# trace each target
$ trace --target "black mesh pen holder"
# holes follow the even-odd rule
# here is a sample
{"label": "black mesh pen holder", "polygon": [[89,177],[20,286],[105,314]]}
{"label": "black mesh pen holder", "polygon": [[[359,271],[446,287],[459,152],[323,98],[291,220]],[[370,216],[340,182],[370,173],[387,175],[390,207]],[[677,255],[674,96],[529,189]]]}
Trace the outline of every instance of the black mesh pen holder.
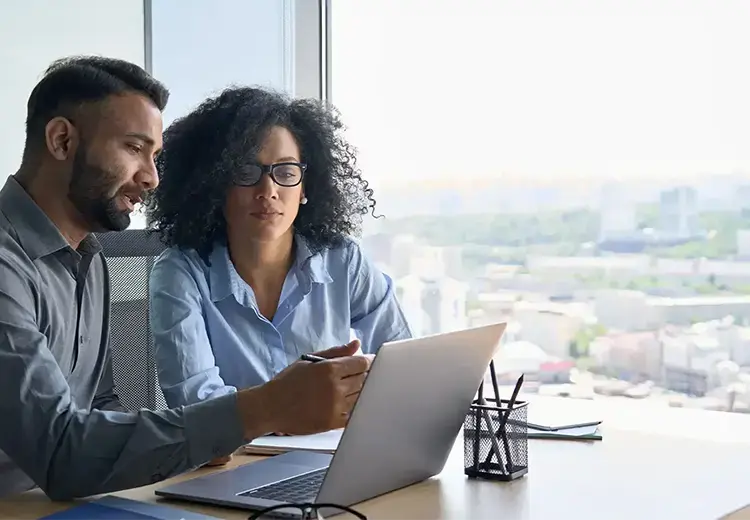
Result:
{"label": "black mesh pen holder", "polygon": [[[516,400],[517,390],[511,400],[483,397],[483,382],[479,389],[478,398],[473,401],[464,421],[464,472],[468,477],[503,481],[512,481],[528,473],[528,402]],[[490,365],[494,386],[497,388],[493,365]],[[522,380],[519,380],[518,388]]]}

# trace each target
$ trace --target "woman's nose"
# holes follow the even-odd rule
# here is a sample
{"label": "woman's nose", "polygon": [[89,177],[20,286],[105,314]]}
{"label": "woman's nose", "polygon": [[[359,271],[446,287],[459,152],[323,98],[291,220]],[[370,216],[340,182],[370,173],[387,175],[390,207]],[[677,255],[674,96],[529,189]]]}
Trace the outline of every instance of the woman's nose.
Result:
{"label": "woman's nose", "polygon": [[276,182],[274,182],[269,174],[264,174],[256,187],[257,191],[257,198],[273,199],[277,198],[278,195]]}

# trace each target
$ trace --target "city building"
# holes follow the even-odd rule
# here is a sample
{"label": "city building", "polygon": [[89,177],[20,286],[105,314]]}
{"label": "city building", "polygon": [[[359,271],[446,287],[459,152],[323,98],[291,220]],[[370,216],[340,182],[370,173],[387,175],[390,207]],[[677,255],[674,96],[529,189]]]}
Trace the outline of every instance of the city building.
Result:
{"label": "city building", "polygon": [[[737,248],[737,258],[741,260],[750,260],[750,229],[739,229],[736,234]],[[747,214],[750,215],[750,212]]]}
{"label": "city building", "polygon": [[581,303],[561,303],[545,301],[528,301],[522,300],[514,302],[512,309],[513,318],[520,326],[519,339],[533,343],[539,346],[549,355],[561,358],[568,358],[570,354],[570,345],[586,322],[590,314],[589,306]]}
{"label": "city building", "polygon": [[468,290],[466,284],[448,277],[425,277],[415,274],[410,274],[395,281],[397,296],[414,335],[421,336],[458,330],[466,327],[468,323],[466,308]]}
{"label": "city building", "polygon": [[600,219],[599,242],[610,242],[633,239],[637,234],[637,226],[636,207],[621,183],[606,183],[601,190]]}
{"label": "city building", "polygon": [[559,358],[550,355],[538,345],[532,342],[520,340],[506,342],[493,359],[498,379],[501,384],[513,384],[523,373],[525,381],[539,383],[568,383],[570,379],[570,372],[574,365],[573,361]]}
{"label": "city building", "polygon": [[660,193],[658,233],[662,241],[677,243],[695,238],[700,235],[700,228],[698,214],[697,194],[695,188],[683,186],[664,191]]}
{"label": "city building", "polygon": [[610,333],[594,339],[589,348],[589,353],[598,368],[605,370],[607,374],[612,375],[620,379],[632,381],[645,380],[660,381],[662,378],[662,346],[657,334],[651,330],[650,332],[642,332]]}
{"label": "city building", "polygon": [[660,318],[654,309],[649,307],[647,294],[639,291],[619,290],[601,290],[594,295],[594,312],[600,324],[606,328],[617,331],[630,332],[653,330],[657,329],[662,324]]}
{"label": "city building", "polygon": [[687,326],[696,323],[721,319],[730,316],[750,317],[750,296],[701,296],[679,297],[653,297],[639,291],[615,290],[603,290],[596,293],[594,304],[594,311],[600,323],[608,328],[626,331],[635,331],[654,330],[669,324]]}

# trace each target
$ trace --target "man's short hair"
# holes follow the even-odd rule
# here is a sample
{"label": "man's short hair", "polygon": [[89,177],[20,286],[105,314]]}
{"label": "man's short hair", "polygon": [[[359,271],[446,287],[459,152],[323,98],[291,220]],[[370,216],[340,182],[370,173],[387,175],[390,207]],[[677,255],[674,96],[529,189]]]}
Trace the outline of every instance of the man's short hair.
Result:
{"label": "man's short hair", "polygon": [[100,101],[110,96],[132,92],[141,94],[152,100],[161,112],[168,102],[169,92],[166,87],[137,65],[123,60],[97,56],[73,56],[54,61],[46,70],[43,77],[32,91],[27,104],[26,135],[26,151],[38,140],[43,141],[45,127],[52,118],[59,116],[68,116],[69,112],[84,103]]}

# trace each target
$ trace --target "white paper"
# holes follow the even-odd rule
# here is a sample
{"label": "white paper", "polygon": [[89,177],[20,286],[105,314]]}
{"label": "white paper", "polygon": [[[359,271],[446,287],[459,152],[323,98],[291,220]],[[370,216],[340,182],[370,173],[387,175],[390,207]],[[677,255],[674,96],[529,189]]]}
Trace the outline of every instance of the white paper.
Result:
{"label": "white paper", "polygon": [[286,451],[299,450],[333,453],[336,449],[340,441],[343,429],[339,429],[312,435],[290,436],[278,436],[274,435],[261,437],[254,440],[245,446],[246,451],[251,452],[266,452],[281,453]]}

